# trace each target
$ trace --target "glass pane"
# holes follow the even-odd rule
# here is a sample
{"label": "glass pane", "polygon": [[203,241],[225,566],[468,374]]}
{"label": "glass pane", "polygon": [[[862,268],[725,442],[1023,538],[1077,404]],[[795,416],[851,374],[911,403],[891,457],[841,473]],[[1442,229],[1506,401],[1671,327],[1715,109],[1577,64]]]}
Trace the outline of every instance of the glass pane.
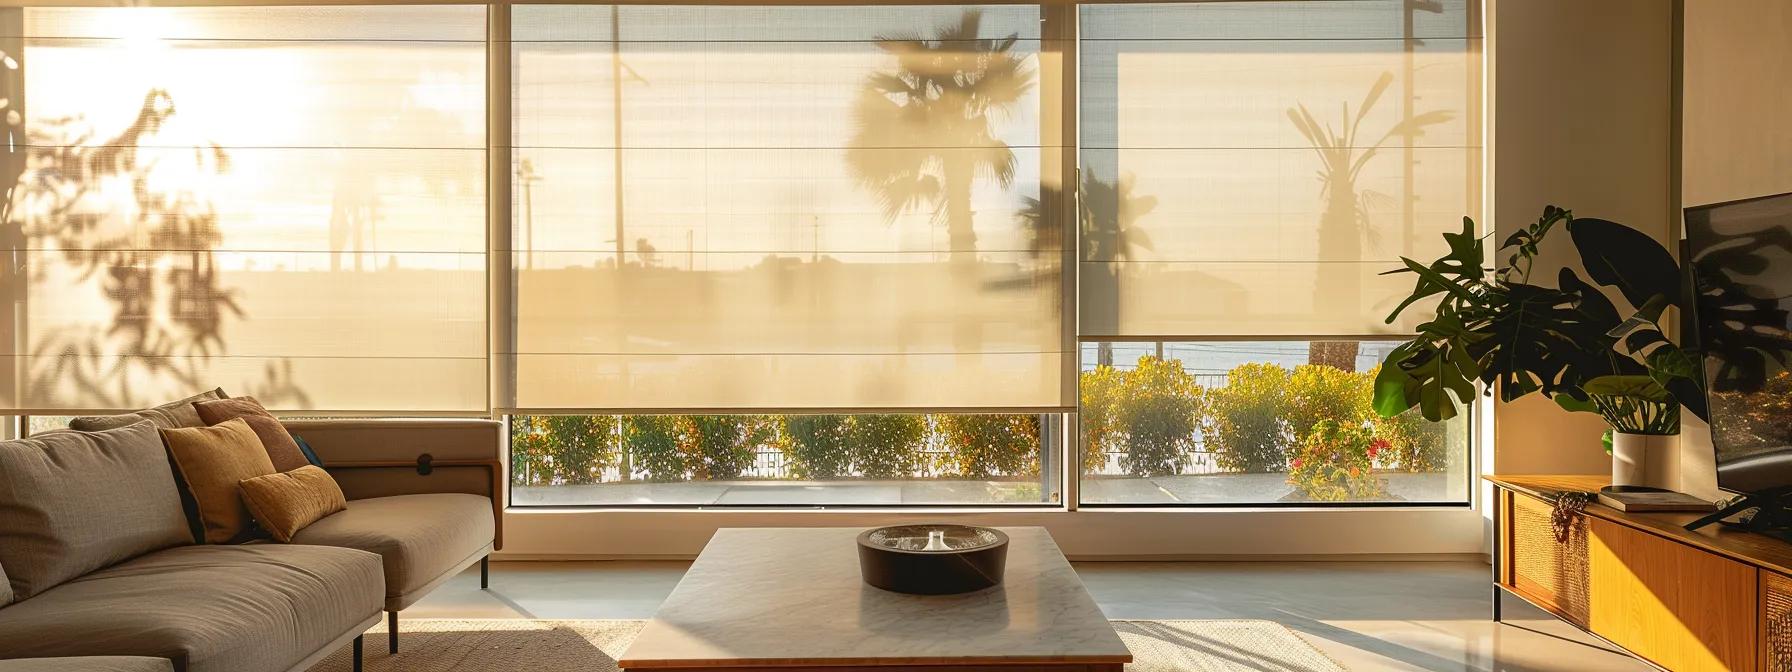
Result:
{"label": "glass pane", "polygon": [[1055,429],[1063,416],[1027,414],[858,414],[850,415],[576,415],[511,417],[512,505],[689,506],[816,505],[852,506],[1041,504],[1058,502]]}
{"label": "glass pane", "polygon": [[1458,231],[1464,215],[1481,219],[1480,38],[1475,29],[1476,2],[1415,3],[1402,0],[1088,5],[1081,8],[1080,156],[1085,207],[1080,274],[1081,337],[1281,336],[1398,334],[1414,325],[1418,310],[1389,326],[1383,319],[1410,292],[1411,277],[1377,275],[1399,265],[1399,257],[1429,258],[1444,251],[1440,233]]}
{"label": "glass pane", "polygon": [[1074,402],[1066,396],[1061,237],[1036,236],[1044,167],[1062,160],[1041,127],[1042,88],[1054,79],[1042,57],[1038,6],[832,7],[517,6],[514,10],[516,369],[516,407],[535,409],[804,409],[1063,408]]}
{"label": "glass pane", "polygon": [[479,6],[0,8],[0,49],[5,55],[3,102],[17,153],[6,174],[13,228],[0,241],[22,265],[0,264],[0,286],[23,286],[0,314],[0,355],[17,366],[0,369],[0,407],[79,410],[143,407],[221,385],[230,394],[252,394],[275,409],[349,411],[484,411],[487,407],[484,8]]}
{"label": "glass pane", "polygon": [[1392,418],[1379,418],[1370,407],[1374,370],[1397,343],[1382,341],[1240,341],[1232,342],[1086,343],[1082,345],[1081,414],[1082,504],[1200,504],[1459,503],[1468,502],[1471,423],[1466,412],[1445,423],[1430,423],[1413,412]]}

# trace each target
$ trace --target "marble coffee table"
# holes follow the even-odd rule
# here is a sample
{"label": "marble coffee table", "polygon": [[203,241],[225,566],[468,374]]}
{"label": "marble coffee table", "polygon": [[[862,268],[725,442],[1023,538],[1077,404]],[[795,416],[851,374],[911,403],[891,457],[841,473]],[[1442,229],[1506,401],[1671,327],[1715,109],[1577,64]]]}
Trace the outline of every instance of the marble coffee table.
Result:
{"label": "marble coffee table", "polygon": [[918,672],[1118,672],[1133,658],[1047,532],[1039,527],[1000,528],[1010,537],[1004,584],[981,591],[953,596],[918,596],[888,592],[865,584],[860,578],[855,537],[862,528],[729,528],[718,530],[679,584],[618,661],[623,670],[689,672],[750,668],[757,672],[845,672],[851,670],[910,670]]}

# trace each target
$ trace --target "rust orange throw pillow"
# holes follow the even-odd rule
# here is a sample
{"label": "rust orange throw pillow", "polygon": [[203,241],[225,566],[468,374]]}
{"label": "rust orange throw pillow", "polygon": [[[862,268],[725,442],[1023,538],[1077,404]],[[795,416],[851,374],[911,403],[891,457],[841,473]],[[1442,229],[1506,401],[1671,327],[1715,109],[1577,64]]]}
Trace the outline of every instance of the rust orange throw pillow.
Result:
{"label": "rust orange throw pillow", "polygon": [[196,402],[193,406],[201,420],[207,425],[216,425],[235,418],[242,418],[258,437],[276,471],[285,472],[310,464],[296,442],[284,426],[253,397],[237,397],[233,398]]}

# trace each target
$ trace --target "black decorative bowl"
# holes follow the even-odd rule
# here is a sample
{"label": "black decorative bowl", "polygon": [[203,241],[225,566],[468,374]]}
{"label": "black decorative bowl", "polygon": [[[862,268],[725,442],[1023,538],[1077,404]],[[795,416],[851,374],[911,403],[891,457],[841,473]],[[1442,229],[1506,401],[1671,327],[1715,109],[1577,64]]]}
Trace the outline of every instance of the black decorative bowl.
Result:
{"label": "black decorative bowl", "polygon": [[857,538],[861,570],[864,581],[872,586],[896,592],[933,595],[971,592],[996,585],[1002,581],[1009,538],[1003,533],[994,529],[950,524],[918,524],[877,528],[863,532]]}

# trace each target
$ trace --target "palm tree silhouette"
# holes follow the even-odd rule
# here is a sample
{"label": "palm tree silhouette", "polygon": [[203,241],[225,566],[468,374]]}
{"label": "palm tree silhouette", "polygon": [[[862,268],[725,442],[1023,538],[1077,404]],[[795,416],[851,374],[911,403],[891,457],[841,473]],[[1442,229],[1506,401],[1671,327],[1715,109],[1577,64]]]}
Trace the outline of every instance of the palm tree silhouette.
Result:
{"label": "palm tree silhouette", "polygon": [[[1365,166],[1392,138],[1421,136],[1424,128],[1453,119],[1452,112],[1438,110],[1411,116],[1390,127],[1373,144],[1359,145],[1362,123],[1394,79],[1393,74],[1385,71],[1371,87],[1353,115],[1348,103],[1343,103],[1340,128],[1320,124],[1302,103],[1286,111],[1288,116],[1322,162],[1317,175],[1321,184],[1320,194],[1325,203],[1318,229],[1319,259],[1335,262],[1362,260],[1364,238],[1371,235],[1368,210],[1371,203],[1389,200],[1384,193],[1359,188],[1358,181]],[[1324,263],[1314,286],[1314,306],[1330,311],[1359,312],[1363,269],[1354,263]],[[1354,370],[1356,342],[1313,343],[1310,358],[1314,363],[1343,364],[1339,368]]]}
{"label": "palm tree silhouette", "polygon": [[993,123],[1032,89],[1034,71],[1024,57],[1011,53],[1018,35],[997,39],[978,38],[982,12],[967,9],[956,24],[939,27],[933,40],[905,36],[879,37],[879,48],[897,58],[896,71],[870,75],[855,105],[856,131],[848,146],[845,158],[856,179],[878,196],[887,222],[921,203],[930,203],[936,221],[945,220],[953,262],[974,261],[976,245],[971,205],[972,189],[978,177],[992,178],[1004,187],[1013,183],[1017,161],[1011,148],[992,133]]}

